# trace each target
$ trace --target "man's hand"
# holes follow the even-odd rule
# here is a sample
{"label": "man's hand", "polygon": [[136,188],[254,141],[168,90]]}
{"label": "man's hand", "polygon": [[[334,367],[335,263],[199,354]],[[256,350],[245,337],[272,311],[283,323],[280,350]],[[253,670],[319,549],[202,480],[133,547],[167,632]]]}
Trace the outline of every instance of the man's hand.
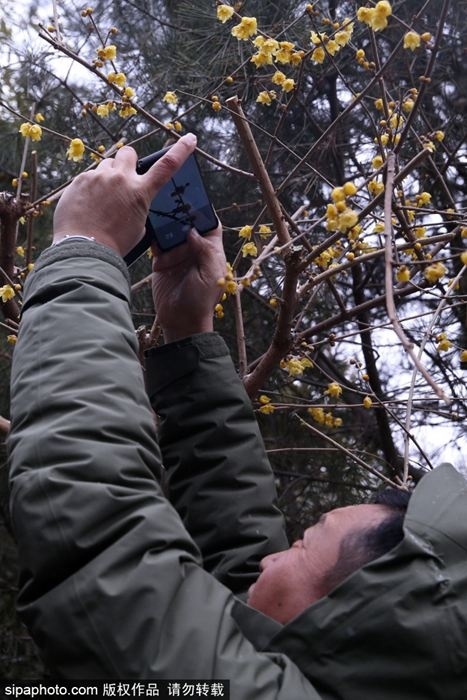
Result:
{"label": "man's hand", "polygon": [[146,217],[151,200],[162,186],[169,180],[193,151],[196,145],[196,137],[192,134],[186,134],[173,147],[144,174],[140,175],[136,173],[137,154],[131,147],[122,147],[113,159],[104,159],[95,170],[80,174],[65,191],[56,208],[54,218],[54,244],[68,235],[80,235],[94,237],[96,241],[110,247],[123,256],[131,250],[143,236]]}
{"label": "man's hand", "polygon": [[222,241],[222,228],[218,228],[203,237],[194,230],[191,231],[186,242],[170,251],[160,254],[154,248],[155,260],[153,266],[153,293],[155,306],[166,342],[172,342],[194,334],[213,330],[213,310],[222,293],[218,280],[226,275],[226,261]]}

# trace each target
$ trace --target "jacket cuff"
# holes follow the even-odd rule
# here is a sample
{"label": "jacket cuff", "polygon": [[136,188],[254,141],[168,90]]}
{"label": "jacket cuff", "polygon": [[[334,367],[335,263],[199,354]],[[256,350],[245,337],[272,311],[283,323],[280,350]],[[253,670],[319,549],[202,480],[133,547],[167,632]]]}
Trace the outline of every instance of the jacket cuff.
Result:
{"label": "jacket cuff", "polygon": [[90,257],[97,258],[114,266],[121,272],[130,284],[130,279],[128,269],[122,257],[109,247],[89,240],[72,239],[61,241],[59,245],[52,246],[43,251],[35,264],[34,269],[35,272],[53,263],[73,257]]}
{"label": "jacket cuff", "polygon": [[221,336],[214,332],[207,332],[194,335],[160,347],[150,349],[146,354],[146,384],[149,397],[152,404],[155,396],[164,388],[182,378],[196,371],[201,361],[230,355],[228,348]]}

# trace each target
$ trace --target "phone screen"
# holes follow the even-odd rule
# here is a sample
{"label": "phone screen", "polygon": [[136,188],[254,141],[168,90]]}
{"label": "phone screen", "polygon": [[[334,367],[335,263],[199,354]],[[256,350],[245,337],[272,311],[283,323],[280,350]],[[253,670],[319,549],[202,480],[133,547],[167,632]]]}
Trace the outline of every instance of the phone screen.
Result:
{"label": "phone screen", "polygon": [[[129,265],[146,250],[154,239],[161,250],[166,251],[184,242],[191,228],[195,228],[201,235],[217,227],[218,221],[206,191],[195,155],[191,154],[185,162],[166,185],[164,185],[151,202],[146,223],[146,233],[143,240],[124,258]],[[164,149],[138,161],[137,170],[140,173],[146,172],[152,164],[164,155],[168,149]]]}

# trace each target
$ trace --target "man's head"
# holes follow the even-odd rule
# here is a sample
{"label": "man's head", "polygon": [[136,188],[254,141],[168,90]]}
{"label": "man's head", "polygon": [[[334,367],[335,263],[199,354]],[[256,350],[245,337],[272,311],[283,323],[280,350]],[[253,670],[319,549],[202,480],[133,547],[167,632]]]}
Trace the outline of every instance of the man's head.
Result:
{"label": "man's head", "polygon": [[353,572],[393,548],[403,537],[402,525],[410,493],[389,489],[380,494],[373,503],[355,505],[333,510],[321,516],[317,523],[306,530],[302,539],[297,541],[287,550],[266,556],[260,563],[261,572],[255,584],[249,589],[248,604],[284,624],[304,610],[310,605],[326,595]]}

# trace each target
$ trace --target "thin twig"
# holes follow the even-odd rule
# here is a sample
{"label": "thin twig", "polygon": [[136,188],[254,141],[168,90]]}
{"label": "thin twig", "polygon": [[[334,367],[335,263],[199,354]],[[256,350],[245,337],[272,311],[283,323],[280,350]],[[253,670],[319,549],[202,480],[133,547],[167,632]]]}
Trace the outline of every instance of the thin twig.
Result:
{"label": "thin twig", "polygon": [[422,375],[435,392],[438,397],[449,404],[450,400],[446,395],[442,387],[438,385],[421,362],[413,350],[413,345],[407,337],[399,321],[397,314],[394,297],[392,254],[393,239],[392,218],[392,201],[395,178],[395,156],[392,152],[388,157],[387,162],[387,176],[385,190],[384,208],[385,228],[385,286],[386,306],[388,317],[392,324],[393,328],[405,351],[409,355],[417,369]]}
{"label": "thin twig", "polygon": [[278,239],[281,245],[287,245],[290,241],[290,235],[282,213],[280,204],[256,143],[238,98],[239,97],[235,96],[228,99],[226,103],[230,108],[234,122],[251,164],[253,172],[256,177],[275,228]]}
{"label": "thin twig", "polygon": [[356,455],[329,436],[310,424],[297,414],[293,414],[299,419],[300,423],[306,427],[312,432],[331,444],[360,466],[366,471],[377,477],[389,485],[396,488],[400,488],[400,484],[397,483],[371,467]]}

